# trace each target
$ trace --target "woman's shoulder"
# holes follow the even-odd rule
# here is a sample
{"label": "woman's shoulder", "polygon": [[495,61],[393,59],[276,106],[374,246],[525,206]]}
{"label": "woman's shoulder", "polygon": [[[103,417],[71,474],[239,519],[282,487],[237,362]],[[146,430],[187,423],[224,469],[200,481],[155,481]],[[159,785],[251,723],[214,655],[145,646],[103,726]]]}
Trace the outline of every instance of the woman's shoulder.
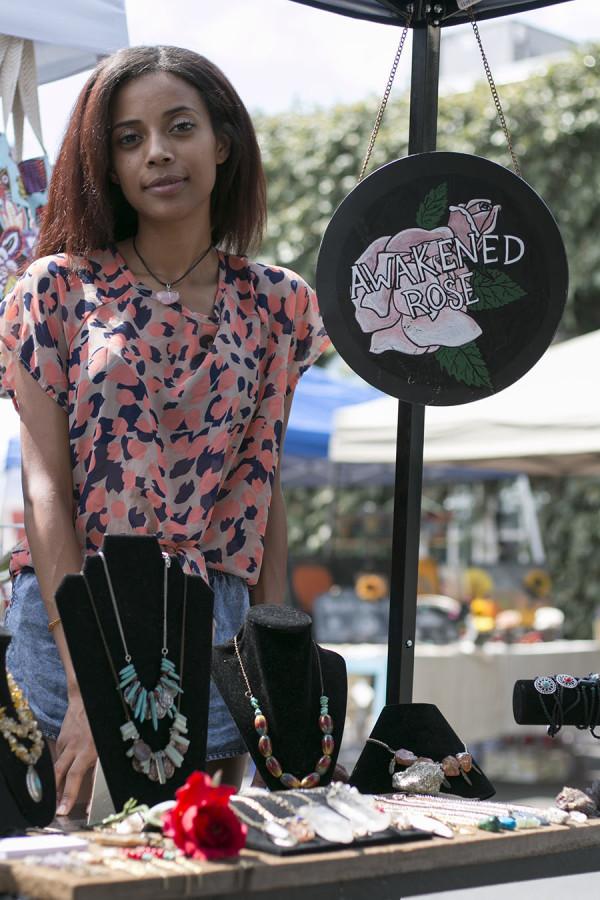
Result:
{"label": "woman's shoulder", "polygon": [[111,266],[115,258],[106,250],[98,250],[86,255],[71,256],[63,252],[59,252],[37,258],[29,264],[20,279],[29,281],[37,285],[39,290],[41,285],[51,286],[54,281],[59,280],[69,289],[98,276]]}

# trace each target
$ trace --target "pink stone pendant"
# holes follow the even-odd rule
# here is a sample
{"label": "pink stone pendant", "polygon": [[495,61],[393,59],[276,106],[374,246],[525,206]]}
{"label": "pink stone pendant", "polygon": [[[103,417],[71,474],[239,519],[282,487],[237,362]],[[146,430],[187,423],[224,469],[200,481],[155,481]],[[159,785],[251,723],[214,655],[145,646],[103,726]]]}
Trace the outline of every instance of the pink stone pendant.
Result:
{"label": "pink stone pendant", "polygon": [[167,290],[165,291],[159,291],[154,294],[155,298],[161,303],[165,305],[170,305],[175,303],[179,301],[180,296],[178,291]]}

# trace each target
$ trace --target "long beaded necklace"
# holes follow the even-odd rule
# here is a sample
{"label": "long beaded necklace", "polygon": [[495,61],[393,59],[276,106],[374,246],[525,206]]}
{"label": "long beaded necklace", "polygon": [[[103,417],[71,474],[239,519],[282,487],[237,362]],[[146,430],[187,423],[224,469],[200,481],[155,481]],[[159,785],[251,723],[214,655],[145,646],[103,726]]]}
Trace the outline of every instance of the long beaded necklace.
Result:
{"label": "long beaded necklace", "polygon": [[333,735],[333,720],[328,711],[329,698],[324,692],[323,676],[318,649],[315,647],[320,683],[320,713],[318,723],[323,736],[321,740],[322,755],[316,763],[314,771],[300,779],[289,772],[284,772],[280,763],[273,754],[271,740],[268,734],[268,725],[267,720],[262,711],[258,700],[254,695],[241,659],[236,635],[234,639],[234,646],[236,655],[247,690],[245,694],[251,704],[254,715],[254,728],[259,737],[258,744],[259,753],[265,758],[266,768],[273,777],[279,780],[285,788],[312,788],[319,784],[321,777],[329,770],[331,763],[331,759],[335,746]]}
{"label": "long beaded necklace", "polygon": [[179,301],[180,295],[178,291],[173,291],[172,286],[180,282],[198,266],[207,255],[213,247],[212,242],[209,245],[203,252],[189,267],[180,277],[168,282],[164,282],[153,273],[141,255],[137,247],[136,242],[134,237],[132,242],[134,251],[142,263],[147,272],[160,284],[167,289],[164,291],[158,291],[154,295],[160,302],[166,305],[174,304]]}
{"label": "long beaded necklace", "polygon": [[168,606],[168,571],[170,567],[170,559],[167,553],[163,553],[164,564],[163,575],[163,638],[159,680],[153,689],[146,689],[141,683],[128,649],[114,589],[105,556],[101,550],[97,552],[103,564],[108,588],[123,647],[126,665],[119,671],[119,687],[125,701],[133,712],[133,718],[141,722],[151,718],[154,730],[158,730],[158,721],[167,715],[172,719],[175,714],[175,699],[181,692],[180,677],[173,662],[168,657],[167,634]]}
{"label": "long beaded necklace", "polygon": [[[180,706],[182,689],[178,689],[176,705],[171,717],[173,721],[169,731],[169,741],[163,749],[155,751],[141,738],[135,723],[130,714],[130,707],[125,700],[119,677],[116,670],[88,580],[84,572],[81,572],[83,578],[109,665],[122,703],[126,721],[120,728],[123,741],[134,741],[125,754],[131,759],[133,769],[137,772],[145,775],[153,782],[158,781],[162,786],[182,764],[190,742],[185,736],[187,732],[187,718],[180,711]],[[180,660],[179,669],[183,677],[185,632],[187,601],[187,579],[184,575],[184,585],[182,619]],[[116,603],[112,602],[123,639],[122,629]],[[114,594],[109,574],[107,580],[111,588],[111,601]],[[166,643],[166,630],[163,636],[163,643]],[[106,562],[103,560],[107,572]]]}
{"label": "long beaded necklace", "polygon": [[[43,750],[43,738],[27,702],[23,694],[8,671],[7,680],[12,704],[16,712],[17,719],[7,715],[6,707],[0,707],[0,732],[9,745],[9,749],[18,760],[27,766],[26,779],[26,787],[31,798],[37,803],[41,802],[43,794],[42,783],[35,766],[40,758]],[[23,740],[32,742],[29,749],[23,744]]]}

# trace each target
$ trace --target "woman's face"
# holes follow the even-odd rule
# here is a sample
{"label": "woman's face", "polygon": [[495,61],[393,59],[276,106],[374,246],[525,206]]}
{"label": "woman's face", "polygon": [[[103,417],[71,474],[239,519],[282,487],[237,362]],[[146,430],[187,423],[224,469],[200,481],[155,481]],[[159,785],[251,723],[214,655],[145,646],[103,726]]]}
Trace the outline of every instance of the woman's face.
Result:
{"label": "woman's face", "polygon": [[215,183],[217,165],[225,161],[229,151],[229,143],[215,136],[207,109],[198,90],[186,81],[170,73],[159,72],[146,75],[126,83],[114,96],[111,120],[111,179],[120,186],[127,200],[137,212],[140,222],[197,221],[210,227],[210,196]]}

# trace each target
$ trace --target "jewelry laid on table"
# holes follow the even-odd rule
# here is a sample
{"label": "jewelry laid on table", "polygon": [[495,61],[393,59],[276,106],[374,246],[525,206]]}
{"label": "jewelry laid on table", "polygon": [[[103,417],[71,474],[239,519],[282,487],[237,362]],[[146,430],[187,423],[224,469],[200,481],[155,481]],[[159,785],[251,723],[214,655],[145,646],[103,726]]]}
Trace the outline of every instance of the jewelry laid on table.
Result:
{"label": "jewelry laid on table", "polygon": [[[387,809],[405,809],[409,807],[422,810],[429,815],[435,816],[446,813],[450,816],[475,816],[475,822],[493,818],[498,819],[499,827],[507,830],[535,828],[555,824],[574,824],[584,821],[579,817],[564,817],[559,810],[552,807],[546,810],[540,810],[533,807],[510,803],[506,804],[489,801],[483,801],[452,797],[445,795],[403,795],[377,795],[375,799]],[[483,830],[495,830],[491,828]]]}
{"label": "jewelry laid on table", "polygon": [[266,768],[273,777],[279,780],[285,788],[312,788],[319,784],[322,775],[326,773],[330,767],[335,744],[332,733],[334,725],[328,710],[328,697],[324,692],[324,687],[321,663],[318,648],[313,644],[316,656],[320,682],[320,713],[318,721],[319,728],[322,733],[321,745],[322,755],[316,763],[314,771],[303,777],[299,778],[289,772],[284,772],[280,763],[273,754],[271,740],[268,734],[268,722],[262,711],[258,700],[254,695],[240,655],[236,634],[233,639],[235,652],[247,690],[245,694],[252,706],[254,717],[254,728],[259,737],[258,744],[259,751],[265,759]]}
{"label": "jewelry laid on table", "polygon": [[360,794],[355,788],[340,782],[335,782],[329,786],[325,795],[326,802],[334,810],[349,819],[352,823],[356,822],[358,827],[364,827],[366,833],[370,834],[384,831],[391,826],[391,818],[389,814],[377,809],[365,796]]}
{"label": "jewelry laid on table", "polygon": [[[244,823],[266,834],[275,845],[288,848],[294,847],[299,843],[299,839],[290,827],[291,821],[275,815],[251,797],[239,794],[234,794],[229,799],[229,804],[238,818]],[[243,804],[261,817],[257,820],[243,812]],[[241,802],[242,810],[238,809]]]}
{"label": "jewelry laid on table", "polygon": [[180,677],[173,662],[168,657],[167,635],[168,613],[168,571],[170,567],[170,559],[167,553],[163,553],[164,566],[163,571],[163,632],[160,669],[160,676],[154,688],[146,689],[141,683],[127,645],[114,588],[104,553],[98,550],[98,555],[102,561],[111,600],[123,648],[126,665],[119,672],[119,687],[125,701],[133,712],[133,718],[140,722],[151,719],[154,730],[158,730],[158,720],[168,716],[173,719],[176,711],[175,700],[182,691],[180,684]]}
{"label": "jewelry laid on table", "polygon": [[[43,737],[29,706],[22,692],[9,672],[6,672],[11,701],[16,714],[16,719],[8,715],[6,707],[0,707],[0,732],[6,741],[12,754],[22,763],[28,767],[25,776],[26,788],[32,800],[37,803],[41,802],[43,795],[42,781],[35,767],[41,756],[43,749]],[[22,740],[28,741],[30,745],[26,746]]]}
{"label": "jewelry laid on table", "polygon": [[480,770],[474,765],[472,757],[465,746],[464,751],[444,757],[440,763],[436,763],[429,757],[418,757],[411,751],[402,748],[395,750],[386,743],[378,739],[370,737],[366,742],[383,747],[392,757],[389,764],[389,773],[393,776],[397,766],[407,767],[406,775],[415,763],[440,764],[444,778],[440,783],[451,789],[451,785],[446,778],[461,776],[469,785],[473,785],[468,775],[472,769],[482,774]]}
{"label": "jewelry laid on table", "polygon": [[351,821],[331,808],[325,803],[323,791],[310,791],[305,794],[298,790],[292,789],[286,792],[285,799],[291,798],[301,801],[301,805],[295,807],[296,813],[306,820],[317,836],[327,841],[334,843],[351,844],[355,836]]}
{"label": "jewelry laid on table", "polygon": [[249,795],[252,797],[261,799],[265,802],[272,803],[287,812],[290,817],[287,821],[292,825],[292,831],[298,838],[299,842],[311,840],[315,839],[315,833],[307,821],[297,813],[296,808],[288,799],[288,794],[282,796],[280,792],[270,792],[262,788],[254,788],[250,787],[245,790],[243,796]]}
{"label": "jewelry laid on table", "polygon": [[[141,738],[125,698],[120,678],[115,667],[87,577],[82,570],[82,575],[103,644],[107,660],[118,690],[126,719],[120,730],[124,742],[134,741],[125,754],[131,759],[133,769],[137,772],[146,775],[150,780],[164,785],[182,764],[190,742],[185,736],[187,732],[187,718],[180,711],[182,689],[170,677],[166,680],[178,688],[175,707],[164,710],[173,719],[169,731],[169,740],[164,748],[155,751]],[[184,583],[181,636],[181,645],[178,681],[183,678],[185,633],[187,602],[187,579],[184,574]],[[123,643],[126,649],[124,636],[109,572],[103,554],[100,552],[104,567],[117,622]],[[163,629],[163,650],[166,650],[166,636],[167,580],[165,575],[163,595],[164,620]],[[159,690],[164,673],[162,673],[155,691]],[[138,705],[142,708],[141,703],[136,703],[134,715],[139,712]],[[146,704],[146,709],[150,709],[153,722],[152,707]],[[169,569],[165,559],[165,572]],[[167,657],[163,652],[163,661]]]}
{"label": "jewelry laid on table", "polygon": [[165,282],[158,278],[151,270],[138,250],[134,236],[132,240],[133,249],[146,270],[154,280],[163,286],[167,290],[154,293],[152,295],[164,305],[170,305],[179,301],[180,295],[178,291],[173,291],[172,287],[179,283],[189,275],[205,258],[213,247],[211,242],[206,249],[189,267],[181,276],[169,282]]}
{"label": "jewelry laid on table", "polygon": [[400,832],[412,829],[425,833],[448,839],[453,839],[455,835],[453,828],[449,825],[439,819],[411,809],[407,809],[400,811],[395,811],[390,815],[391,821],[391,827]]}

